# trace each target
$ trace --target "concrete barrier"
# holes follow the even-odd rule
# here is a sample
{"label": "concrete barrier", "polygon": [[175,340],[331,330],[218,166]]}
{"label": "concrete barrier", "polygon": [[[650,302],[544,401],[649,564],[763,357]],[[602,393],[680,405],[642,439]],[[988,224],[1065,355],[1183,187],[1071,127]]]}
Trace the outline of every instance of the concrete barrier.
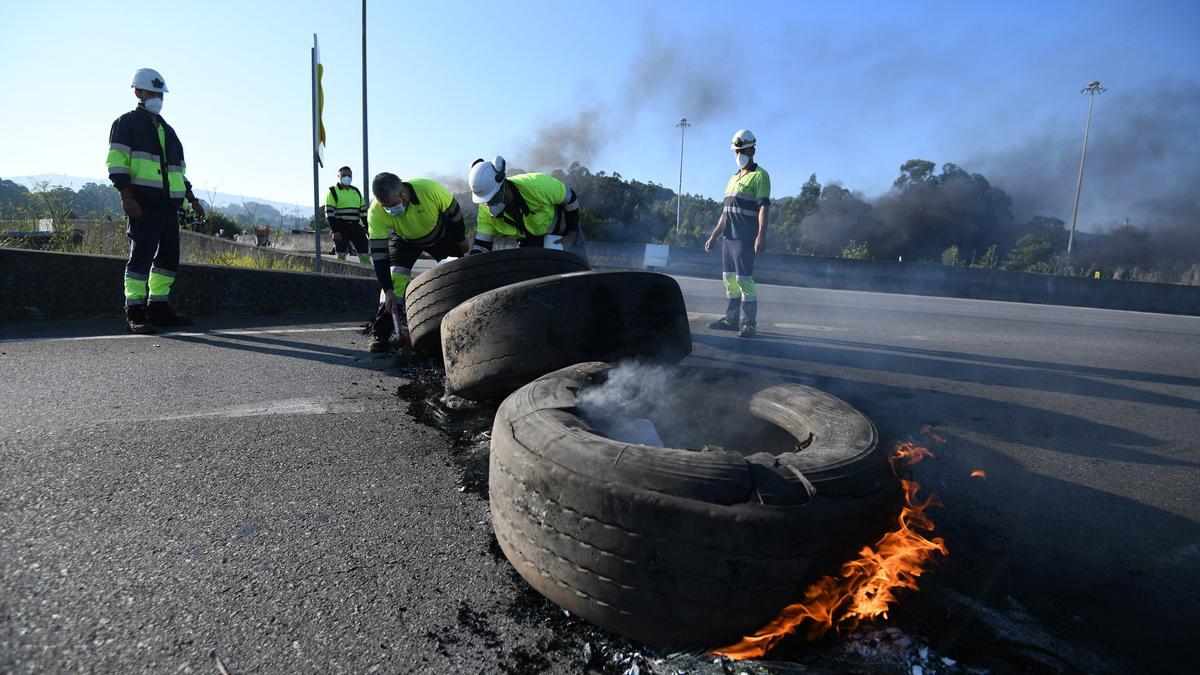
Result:
{"label": "concrete barrier", "polygon": [[[377,306],[378,285],[374,278],[266,270],[209,265],[183,264],[172,292],[172,305],[184,314],[197,315],[332,313],[362,313],[364,321],[373,315]],[[48,252],[0,248],[0,319],[117,317],[121,314],[123,303],[122,290],[125,258],[112,256]]]}
{"label": "concrete barrier", "polygon": [[[1175,284],[1135,282],[1033,274],[992,269],[978,269],[931,264],[857,260],[767,253],[756,258],[754,278],[761,283],[843,290],[852,290],[993,300],[1192,315],[1200,315],[1200,287]],[[721,257],[718,249],[708,254],[701,249],[670,247],[666,273],[719,279],[721,274]],[[598,268],[642,268],[645,258],[645,245],[598,242],[588,242],[591,266]]]}

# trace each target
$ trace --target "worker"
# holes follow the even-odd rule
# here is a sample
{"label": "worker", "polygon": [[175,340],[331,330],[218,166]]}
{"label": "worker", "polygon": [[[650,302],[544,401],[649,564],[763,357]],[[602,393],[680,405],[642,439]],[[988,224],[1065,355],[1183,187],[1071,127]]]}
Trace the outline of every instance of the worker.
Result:
{"label": "worker", "polygon": [[337,260],[345,260],[349,248],[353,247],[360,262],[365,265],[372,264],[368,254],[367,227],[367,206],[360,191],[353,184],[353,173],[347,165],[338,170],[338,183],[330,187],[325,201],[325,216],[331,230]]}
{"label": "worker", "polygon": [[174,129],[161,117],[164,95],[169,91],[162,75],[149,67],[135,71],[131,86],[139,105],[118,118],[111,125],[107,161],[109,178],[120,194],[122,207],[127,217],[127,235],[130,241],[130,252],[124,275],[125,320],[129,331],[140,334],[152,333],[155,327],[188,326],[192,321],[171,311],[168,301],[179,268],[180,254],[179,216],[183,200],[187,199],[198,218],[204,218],[204,209],[186,177],[183,147]]}
{"label": "worker", "polygon": [[368,213],[368,223],[371,257],[382,292],[380,306],[371,326],[367,349],[372,352],[386,352],[394,329],[393,316],[403,323],[405,293],[412,278],[412,268],[423,251],[436,261],[465,255],[468,249],[462,210],[449,190],[435,181],[425,178],[411,178],[403,181],[395,174],[384,172],[376,175],[371,187],[375,200]]}
{"label": "worker", "polygon": [[740,337],[754,337],[756,333],[758,301],[756,285],[753,276],[755,255],[764,252],[770,205],[770,179],[766,171],[755,162],[756,138],[750,131],[744,129],[736,132],[730,144],[739,170],[727,182],[722,212],[716,226],[704,245],[705,251],[711,251],[717,237],[722,236],[722,279],[726,291],[727,303],[725,315],[710,324],[712,330],[737,330]]}
{"label": "worker", "polygon": [[550,247],[568,249],[575,243],[582,250],[583,239],[580,224],[579,201],[574,191],[552,176],[540,173],[528,173],[511,176],[506,176],[506,160],[497,155],[491,162],[477,158],[470,168],[468,180],[473,202],[479,204],[474,242],[470,253],[490,252],[497,236],[516,238],[521,247]]}

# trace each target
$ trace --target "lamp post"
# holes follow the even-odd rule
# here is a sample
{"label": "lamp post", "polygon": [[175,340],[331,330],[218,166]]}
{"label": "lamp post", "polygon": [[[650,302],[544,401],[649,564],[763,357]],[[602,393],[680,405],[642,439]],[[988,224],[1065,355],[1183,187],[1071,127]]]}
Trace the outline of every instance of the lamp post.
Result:
{"label": "lamp post", "polygon": [[363,144],[363,169],[364,187],[362,192],[365,203],[370,204],[372,178],[369,172],[368,161],[368,119],[367,96],[367,0],[363,0],[361,13],[362,29],[362,108]]}
{"label": "lamp post", "polygon": [[682,118],[675,126],[681,129],[680,161],[679,180],[679,188],[677,194],[677,210],[676,231],[677,233],[681,220],[682,181],[683,169],[684,137],[687,128],[691,126],[686,118]]}
{"label": "lamp post", "polygon": [[1091,81],[1080,92],[1089,97],[1089,104],[1079,171],[1070,231],[1066,256],[1067,264],[1070,264],[1078,210],[1081,192],[1088,137],[1090,129],[1090,123],[1095,95],[1108,91],[1099,81]]}

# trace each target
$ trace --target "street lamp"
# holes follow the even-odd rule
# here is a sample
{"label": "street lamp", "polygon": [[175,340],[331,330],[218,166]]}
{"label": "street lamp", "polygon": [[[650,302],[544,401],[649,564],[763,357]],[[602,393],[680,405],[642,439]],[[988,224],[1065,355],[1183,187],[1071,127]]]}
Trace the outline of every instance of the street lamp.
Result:
{"label": "street lamp", "polygon": [[1089,99],[1088,113],[1084,137],[1073,212],[1066,256],[1068,266],[1070,263],[1074,236],[1076,227],[1077,215],[1081,192],[1088,136],[1090,128],[1090,123],[1095,95],[1108,91],[1099,81],[1092,81],[1081,90],[1081,94],[1087,95]]}
{"label": "street lamp", "polygon": [[680,163],[679,180],[679,188],[677,194],[677,209],[676,232],[678,232],[681,220],[682,181],[683,168],[684,137],[686,129],[691,126],[686,118],[682,118],[675,126],[681,129]]}

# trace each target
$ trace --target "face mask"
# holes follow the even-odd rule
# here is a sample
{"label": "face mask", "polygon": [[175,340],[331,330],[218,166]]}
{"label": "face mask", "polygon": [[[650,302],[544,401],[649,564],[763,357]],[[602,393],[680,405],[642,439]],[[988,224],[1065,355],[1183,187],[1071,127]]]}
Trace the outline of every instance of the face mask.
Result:
{"label": "face mask", "polygon": [[390,215],[395,216],[400,216],[404,214],[406,210],[406,208],[403,202],[399,202],[395,205],[390,207],[384,207],[386,212]]}
{"label": "face mask", "polygon": [[488,211],[492,217],[499,217],[506,205],[502,202],[494,204],[488,204]]}
{"label": "face mask", "polygon": [[143,103],[144,108],[149,112],[153,114],[160,114],[163,104],[163,98],[159,97],[154,98],[149,98],[144,100]]}
{"label": "face mask", "polygon": [[340,180],[341,184],[349,187],[352,183],[352,176],[343,176]]}
{"label": "face mask", "polygon": [[744,168],[748,166],[751,162],[751,157],[742,153],[738,153],[736,156],[737,163],[740,168]]}

